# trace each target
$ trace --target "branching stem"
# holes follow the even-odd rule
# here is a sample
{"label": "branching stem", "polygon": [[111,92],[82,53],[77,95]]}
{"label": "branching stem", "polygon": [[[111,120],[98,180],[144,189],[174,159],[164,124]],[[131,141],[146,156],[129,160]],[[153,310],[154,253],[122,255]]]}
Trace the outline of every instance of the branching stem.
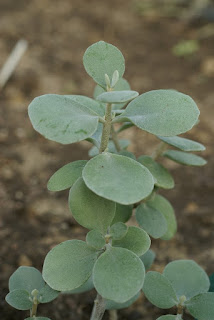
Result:
{"label": "branching stem", "polygon": [[101,295],[97,294],[97,296],[94,302],[94,305],[92,313],[90,320],[101,320],[103,317],[105,310],[105,301]]}

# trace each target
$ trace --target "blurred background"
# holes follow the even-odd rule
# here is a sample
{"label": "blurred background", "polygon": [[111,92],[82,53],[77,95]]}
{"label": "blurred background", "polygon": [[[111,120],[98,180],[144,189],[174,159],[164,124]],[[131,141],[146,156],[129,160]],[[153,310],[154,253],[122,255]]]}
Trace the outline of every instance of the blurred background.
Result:
{"label": "blurred background", "polygon": [[[169,241],[156,240],[152,242],[152,247],[156,252],[157,256],[153,269],[159,271],[172,259],[195,259],[210,275],[214,270],[214,222],[213,207],[214,177],[213,173],[214,155],[213,144],[214,122],[214,2],[209,0],[60,0],[0,0],[0,71],[18,40],[25,39],[28,43],[28,48],[10,78],[0,92],[0,201],[1,205],[0,218],[0,317],[5,320],[21,320],[28,316],[25,312],[18,312],[5,303],[4,298],[8,291],[8,278],[19,265],[35,266],[41,270],[44,258],[51,247],[65,240],[75,238],[84,239],[86,231],[75,222],[68,211],[67,198],[68,192],[52,193],[48,192],[46,186],[49,177],[60,167],[69,162],[79,159],[88,159],[89,142],[84,142],[65,146],[46,140],[34,131],[28,118],[27,111],[28,104],[36,96],[48,93],[93,95],[94,84],[85,71],[82,64],[82,56],[87,47],[96,41],[104,40],[117,46],[125,56],[126,62],[125,78],[130,82],[132,89],[141,93],[154,89],[166,89],[173,88],[189,95],[196,101],[201,111],[200,124],[184,136],[202,142],[207,147],[203,155],[209,162],[205,167],[186,167],[164,160],[175,177],[175,189],[162,193],[170,200],[175,209],[178,222],[178,231],[174,239]],[[54,320],[67,319],[84,320],[89,319],[95,292],[85,294],[62,297],[47,305],[39,305],[39,315],[47,316]],[[131,308],[119,311],[119,319],[128,320],[152,320],[166,312],[153,306],[142,296]],[[120,134],[133,142],[132,146],[128,149],[138,156],[143,153],[150,154],[158,143],[156,137],[131,127],[127,132]]]}

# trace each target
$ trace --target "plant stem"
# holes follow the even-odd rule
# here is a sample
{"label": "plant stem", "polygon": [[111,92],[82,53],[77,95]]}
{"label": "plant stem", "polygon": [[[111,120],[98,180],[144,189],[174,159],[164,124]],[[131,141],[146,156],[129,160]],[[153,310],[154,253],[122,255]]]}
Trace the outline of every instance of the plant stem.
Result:
{"label": "plant stem", "polygon": [[30,315],[31,317],[36,316],[37,312],[37,308],[38,304],[37,303],[33,303],[32,310],[31,308]]}
{"label": "plant stem", "polygon": [[109,317],[110,315],[109,320],[118,320],[118,317],[117,310],[109,310]]}
{"label": "plant stem", "polygon": [[111,126],[111,133],[112,139],[114,143],[115,147],[117,151],[118,152],[122,151],[121,150],[121,147],[120,147],[116,131],[114,129],[113,123]]}
{"label": "plant stem", "polygon": [[103,299],[101,295],[97,294],[97,296],[94,302],[94,305],[92,313],[90,320],[101,320],[104,314],[105,310],[105,300]]}
{"label": "plant stem", "polygon": [[151,156],[153,160],[155,160],[164,152],[167,147],[167,144],[165,142],[161,142],[154,151]]}
{"label": "plant stem", "polygon": [[112,108],[112,104],[108,103],[107,102],[106,109],[105,118],[105,122],[103,126],[102,138],[101,138],[100,153],[104,152],[107,149],[110,135],[111,131],[111,125],[112,117],[111,112]]}

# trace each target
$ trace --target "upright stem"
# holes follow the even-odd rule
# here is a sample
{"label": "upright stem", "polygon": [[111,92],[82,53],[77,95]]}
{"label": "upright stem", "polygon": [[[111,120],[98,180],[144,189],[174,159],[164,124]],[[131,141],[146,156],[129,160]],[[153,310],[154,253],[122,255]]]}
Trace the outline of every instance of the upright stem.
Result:
{"label": "upright stem", "polygon": [[36,316],[37,312],[37,308],[38,304],[37,303],[33,303],[32,310],[31,308],[30,315],[31,317]]}
{"label": "upright stem", "polygon": [[114,143],[115,147],[117,151],[118,152],[122,151],[121,150],[121,147],[120,147],[116,131],[114,129],[113,123],[111,126],[111,133],[112,139]]}
{"label": "upright stem", "polygon": [[100,153],[104,152],[107,149],[110,135],[111,131],[111,125],[112,117],[111,112],[112,108],[112,104],[108,103],[107,102],[106,109],[105,118],[105,122],[103,126],[102,138],[101,138]]}
{"label": "upright stem", "polygon": [[94,302],[94,304],[92,314],[90,320],[101,320],[103,317],[105,310],[105,301],[101,295],[97,294],[97,296]]}
{"label": "upright stem", "polygon": [[118,317],[117,310],[109,310],[109,317],[110,315],[109,320],[118,320]]}

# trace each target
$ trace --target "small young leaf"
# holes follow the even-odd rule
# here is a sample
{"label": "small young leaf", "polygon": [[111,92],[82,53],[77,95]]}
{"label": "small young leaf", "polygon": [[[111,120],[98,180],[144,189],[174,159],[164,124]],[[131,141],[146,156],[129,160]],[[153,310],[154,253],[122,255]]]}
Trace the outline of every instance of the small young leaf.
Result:
{"label": "small young leaf", "polygon": [[214,293],[212,292],[206,292],[208,293],[203,293],[198,295],[194,297],[190,300],[185,303],[185,305],[188,310],[192,316],[197,318],[199,320],[213,320],[214,318]]}
{"label": "small young leaf", "polygon": [[197,121],[199,115],[199,111],[193,99],[182,93],[172,90],[152,90],[154,91],[147,92],[141,95],[129,103],[125,111],[122,115],[115,118],[112,122],[117,122],[130,121],[141,129],[156,135],[167,136],[174,136],[185,132],[191,129]]}
{"label": "small young leaf", "polygon": [[[114,142],[110,140],[108,144],[108,152],[111,153],[118,153],[116,148]],[[124,139],[120,139],[119,142],[120,147],[122,150],[125,149],[129,146],[130,142],[129,140]],[[89,156],[92,157],[93,157],[99,154],[99,150],[96,146],[92,147],[89,151]]]}
{"label": "small young leaf", "polygon": [[163,156],[168,158],[171,160],[184,165],[193,166],[202,166],[206,164],[207,162],[206,160],[201,157],[194,154],[184,152],[175,150],[168,150],[163,153]]}
{"label": "small young leaf", "polygon": [[85,52],[83,59],[83,63],[86,71],[94,80],[97,83],[102,87],[105,88],[106,86],[105,78],[105,74],[107,74],[111,80],[115,70],[118,70],[120,78],[123,76],[125,69],[125,61],[123,56],[119,49],[112,45],[103,41],[99,41],[88,48]]}
{"label": "small young leaf", "polygon": [[125,236],[128,230],[128,228],[125,224],[121,222],[116,222],[118,223],[113,224],[110,229],[110,235],[111,235],[113,240],[119,240]]}
{"label": "small young leaf", "polygon": [[86,96],[78,95],[68,95],[64,96],[67,97],[75,101],[76,101],[84,106],[88,108],[97,114],[102,117],[105,115],[105,106],[97,101],[94,100]]}
{"label": "small young leaf", "polygon": [[152,192],[154,185],[154,180],[149,170],[139,163],[138,162],[127,157],[122,156],[105,152],[91,159],[86,165],[83,171],[83,178],[88,188],[100,196],[113,201],[123,204],[132,204],[145,198]]}
{"label": "small young leaf", "polygon": [[115,70],[113,74],[111,83],[111,87],[114,88],[117,83],[119,79],[119,74],[118,70]]}
{"label": "small young leaf", "polygon": [[97,128],[99,119],[99,115],[94,112],[88,108],[77,102],[67,97],[54,94],[47,94],[34,99],[29,106],[29,116],[34,129],[48,139],[64,144],[68,144],[80,141],[85,139],[93,135]]}
{"label": "small young leaf", "polygon": [[62,292],[64,294],[77,294],[89,291],[93,289],[94,287],[92,276],[84,283],[84,284],[77,288],[73,290]]}
{"label": "small young leaf", "polygon": [[172,137],[164,137],[158,136],[158,138],[166,143],[179,149],[183,151],[201,151],[205,150],[205,147],[201,144],[195,141],[180,137],[176,136]]}
{"label": "small young leaf", "polygon": [[155,253],[153,250],[149,249],[144,255],[140,256],[140,258],[142,261],[145,267],[146,271],[149,270],[153,263],[155,259],[156,254]]}
{"label": "small young leaf", "polygon": [[111,300],[107,300],[105,301],[106,303],[106,310],[117,310],[127,308],[133,304],[138,299],[140,295],[140,293],[139,291],[136,295],[127,301],[123,303],[118,303]]}
{"label": "small young leaf", "polygon": [[86,243],[90,246],[98,250],[104,247],[105,245],[105,240],[103,236],[99,231],[95,230],[92,230],[88,232],[86,238]]}
{"label": "small young leaf", "polygon": [[174,290],[169,280],[163,275],[157,272],[151,271],[146,274],[145,281],[143,287],[143,291],[150,302],[156,306],[163,309],[168,309],[172,307],[178,303],[178,301]]}
{"label": "small young leaf", "polygon": [[45,285],[45,283],[42,277],[42,275],[36,268],[32,267],[25,266],[21,266],[12,274],[9,280],[9,290],[12,291],[16,289],[21,289],[25,290],[30,294],[36,288],[39,292]]}
{"label": "small young leaf", "polygon": [[143,156],[138,157],[138,161],[146,167],[148,168],[148,169],[156,180],[155,184],[158,188],[159,187],[167,189],[170,189],[174,187],[174,180],[173,178],[167,169],[160,164],[155,161],[149,156],[145,156],[147,155]]}
{"label": "small young leaf", "polygon": [[113,103],[118,104],[116,103],[121,103],[125,102],[126,103],[136,98],[139,94],[138,92],[134,91],[122,90],[124,91],[115,91],[105,92],[99,95],[98,95],[96,99],[104,103]]}
{"label": "small young leaf", "polygon": [[112,300],[119,303],[123,303],[130,299],[139,292],[143,285],[144,280],[145,272],[144,266],[141,260],[132,252],[126,249],[122,248],[115,248],[111,247],[101,255],[96,262],[94,268],[93,273],[94,285],[97,291],[103,298],[107,299]]}
{"label": "small young leaf", "polygon": [[118,222],[122,222],[124,223],[128,221],[132,215],[133,205],[122,205],[118,203],[116,203],[116,210],[115,215],[111,224],[112,225]]}
{"label": "small young leaf", "polygon": [[171,283],[175,291],[177,296],[179,297],[183,295],[188,299],[189,299],[197,295],[197,294],[207,292],[209,289],[210,283],[209,278],[203,269],[195,262],[191,260],[178,260],[170,263],[164,268],[163,274]]}
{"label": "small young leaf", "polygon": [[68,240],[58,245],[51,250],[47,255],[44,262],[43,271],[43,276],[46,282],[54,289],[60,291],[65,291],[72,290],[79,287],[87,281],[91,274],[95,262],[97,258],[97,252],[93,249],[89,247],[86,243],[80,240]]}
{"label": "small young leaf", "polygon": [[51,177],[48,182],[47,186],[48,190],[53,191],[59,191],[64,190],[71,187],[76,181],[78,178],[82,176],[82,171],[87,162],[86,160],[78,160],[65,165],[55,172]]}
{"label": "small young leaf", "polygon": [[182,319],[181,315],[164,315],[162,316],[155,320],[182,320]]}
{"label": "small young leaf", "polygon": [[47,303],[52,301],[58,297],[59,293],[59,292],[53,289],[48,285],[47,284],[39,291],[38,300],[41,303]]}
{"label": "small young leaf", "polygon": [[69,206],[73,216],[77,222],[86,228],[91,229],[95,229],[105,234],[113,219],[115,214],[116,206],[114,202],[110,201],[99,196],[90,190],[85,184],[82,178],[79,178],[73,186],[70,191],[69,196]]}
{"label": "small young leaf", "polygon": [[17,289],[10,291],[7,295],[5,299],[6,299],[7,303],[16,309],[21,310],[27,310],[31,309],[33,303],[32,302],[29,298],[30,298],[29,294],[26,290],[20,289]]}
{"label": "small young leaf", "polygon": [[115,247],[122,247],[134,252],[136,255],[140,256],[144,254],[149,248],[151,244],[151,242],[150,238],[147,233],[143,230],[139,228],[134,226],[129,226],[128,231],[124,237],[120,240],[114,240],[111,244]]}
{"label": "small young leaf", "polygon": [[177,230],[177,224],[175,215],[174,210],[169,201],[162,196],[157,194],[152,198],[153,199],[147,201],[147,205],[153,208],[162,213],[167,223],[167,229],[166,233],[162,236],[161,237],[162,240],[170,240],[175,234]]}
{"label": "small young leaf", "polygon": [[142,203],[137,207],[136,212],[136,219],[141,228],[142,228],[151,236],[156,239],[161,237],[166,233],[167,229],[167,222],[164,216],[161,212],[150,206],[146,203]]}

